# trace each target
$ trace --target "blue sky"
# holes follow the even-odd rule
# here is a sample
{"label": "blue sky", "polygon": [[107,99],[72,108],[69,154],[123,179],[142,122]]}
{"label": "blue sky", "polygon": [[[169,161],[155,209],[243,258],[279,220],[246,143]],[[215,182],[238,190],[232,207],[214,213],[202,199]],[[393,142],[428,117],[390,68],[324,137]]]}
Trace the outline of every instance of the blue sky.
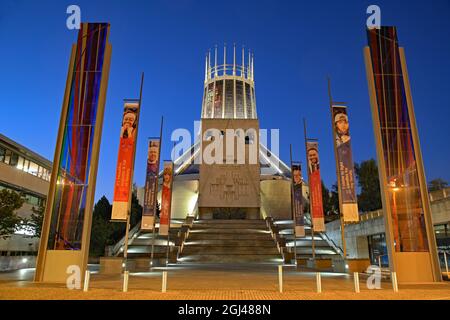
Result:
{"label": "blue sky", "polygon": [[165,116],[163,158],[170,158],[170,133],[177,128],[186,128],[193,131],[193,121],[200,117],[204,70],[204,56],[208,49],[224,43],[243,45],[254,50],[257,104],[261,128],[280,128],[281,158],[287,162],[289,158],[289,144],[293,144],[295,160],[304,160],[302,117],[307,118],[310,136],[319,139],[323,178],[328,187],[336,181],[326,81],[327,74],[331,76],[335,101],[348,101],[355,162],[376,157],[368,92],[362,51],[367,42],[365,33],[366,9],[370,4],[380,5],[382,12],[382,25],[397,25],[400,44],[405,47],[427,179],[441,177],[450,182],[450,156],[448,124],[450,117],[450,2],[446,0],[420,1],[236,1],[162,0],[142,1],[38,1],[0,0],[0,100],[2,111],[0,132],[52,160],[65,85],[71,44],[76,41],[77,32],[66,29],[66,7],[74,3],[81,7],[83,22],[111,22],[110,40],[113,49],[97,184],[96,199],[105,194],[112,201],[123,98],[138,97],[140,72],[146,73],[136,164],[135,179],[140,186],[144,183],[147,137],[158,135],[160,116]]}

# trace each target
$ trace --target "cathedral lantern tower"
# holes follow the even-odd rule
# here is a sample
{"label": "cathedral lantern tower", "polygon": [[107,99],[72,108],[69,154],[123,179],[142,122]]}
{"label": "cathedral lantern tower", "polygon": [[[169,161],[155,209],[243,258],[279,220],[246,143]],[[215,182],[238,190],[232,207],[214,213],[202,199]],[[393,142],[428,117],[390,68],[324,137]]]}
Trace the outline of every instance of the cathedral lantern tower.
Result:
{"label": "cathedral lantern tower", "polygon": [[231,64],[227,59],[227,48],[223,49],[222,64],[218,64],[218,47],[214,49],[213,57],[208,53],[205,64],[205,76],[201,120],[201,149],[203,157],[200,167],[199,196],[199,216],[204,219],[221,218],[235,218],[260,219],[260,175],[259,152],[259,123],[257,119],[254,80],[254,63],[253,55],[242,48],[238,65],[236,54],[236,47],[234,45]]}

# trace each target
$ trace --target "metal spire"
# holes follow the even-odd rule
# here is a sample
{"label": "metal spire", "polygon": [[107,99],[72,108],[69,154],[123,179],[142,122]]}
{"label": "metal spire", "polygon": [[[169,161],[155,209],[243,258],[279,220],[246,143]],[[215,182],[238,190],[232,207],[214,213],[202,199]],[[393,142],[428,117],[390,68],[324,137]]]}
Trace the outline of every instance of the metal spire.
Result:
{"label": "metal spire", "polygon": [[224,66],[223,75],[226,75],[226,62],[227,64],[226,59],[226,42],[224,45],[224,63],[223,61]]}
{"label": "metal spire", "polygon": [[212,73],[211,66],[211,52],[209,48],[208,53],[208,79],[212,78],[211,77],[211,71]]}
{"label": "metal spire", "polygon": [[245,47],[243,44],[242,49],[242,67],[241,76],[245,78]]}
{"label": "metal spire", "polygon": [[217,57],[217,45],[215,45],[215,76],[218,76],[218,72]]}
{"label": "metal spire", "polygon": [[248,52],[248,59],[247,74],[247,79],[251,79],[251,53],[249,49]]}
{"label": "metal spire", "polygon": [[208,70],[209,72],[208,63],[208,56],[206,53],[205,62],[205,82],[209,81],[208,80]]}
{"label": "metal spire", "polygon": [[233,76],[237,75],[236,74],[236,45],[234,42],[233,53]]}
{"label": "metal spire", "polygon": [[252,52],[252,56],[251,69],[251,80],[255,81],[254,80],[254,55]]}

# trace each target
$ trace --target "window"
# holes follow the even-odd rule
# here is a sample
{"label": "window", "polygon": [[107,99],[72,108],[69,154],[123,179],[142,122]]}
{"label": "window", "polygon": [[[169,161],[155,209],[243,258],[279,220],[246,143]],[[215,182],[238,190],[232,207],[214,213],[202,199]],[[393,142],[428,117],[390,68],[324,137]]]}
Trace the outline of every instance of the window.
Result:
{"label": "window", "polygon": [[17,165],[16,166],[17,169],[19,170],[23,170],[24,164],[24,158],[20,156],[19,156]]}
{"label": "window", "polygon": [[6,150],[2,147],[0,147],[0,162],[4,162]]}
{"label": "window", "polygon": [[23,171],[28,172],[28,168],[30,163],[30,161],[26,159],[24,161]]}
{"label": "window", "polygon": [[5,154],[4,163],[8,164],[9,165],[12,153],[10,150],[6,150]]}
{"label": "window", "polygon": [[17,166],[19,158],[19,156],[17,154],[13,153],[11,154],[10,165],[13,166]]}
{"label": "window", "polygon": [[29,173],[33,175],[37,176],[38,172],[38,165],[36,163],[32,162],[30,162],[29,169]]}

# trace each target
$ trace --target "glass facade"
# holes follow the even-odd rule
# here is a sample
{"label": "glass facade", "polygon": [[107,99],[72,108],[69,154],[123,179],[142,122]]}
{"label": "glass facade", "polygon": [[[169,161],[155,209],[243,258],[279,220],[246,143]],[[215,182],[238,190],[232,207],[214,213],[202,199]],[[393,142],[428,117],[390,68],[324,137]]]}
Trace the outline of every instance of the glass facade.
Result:
{"label": "glass facade", "polygon": [[251,89],[249,84],[247,83],[245,83],[245,88],[246,106],[246,110],[247,118],[251,119],[254,117],[253,114],[252,102],[251,95]]}
{"label": "glass facade", "polygon": [[383,267],[389,267],[388,251],[387,250],[385,234],[381,233],[382,234],[377,234],[368,236],[368,243],[370,260],[371,264]]}
{"label": "glass facade", "polygon": [[206,112],[205,117],[207,118],[211,118],[212,116],[213,97],[214,89],[214,83],[210,83],[208,86],[207,91],[205,98],[205,108]]}
{"label": "glass facade", "polygon": [[74,63],[71,67],[73,72],[72,82],[68,85],[71,93],[67,107],[67,116],[65,120],[62,146],[58,161],[57,183],[55,193],[49,196],[53,201],[52,216],[48,246],[48,250],[80,250],[86,204],[86,196],[90,185],[89,176],[91,165],[92,145],[96,127],[97,110],[102,79],[103,64],[109,26],[107,23],[84,23],[79,31]]}
{"label": "glass facade", "polygon": [[205,85],[202,113],[203,118],[209,119],[212,118],[218,119],[222,118],[229,119],[256,119],[256,111],[253,85],[249,82],[241,79],[238,77],[235,79],[215,79]]}
{"label": "glass facade", "polygon": [[223,116],[222,112],[223,98],[223,80],[221,80],[216,82],[215,86],[214,103],[214,118],[222,118]]}
{"label": "glass facade", "polygon": [[16,168],[16,169],[27,173],[42,179],[46,181],[50,181],[50,170],[37,163],[33,159],[28,159],[24,156],[20,155],[4,146],[0,146],[0,162]]}
{"label": "glass facade", "polygon": [[243,81],[237,80],[236,83],[236,118],[240,119],[245,118],[244,109],[244,105],[243,86]]}
{"label": "glass facade", "polygon": [[382,147],[385,164],[385,171],[387,179],[387,184],[384,188],[388,204],[391,212],[394,237],[395,252],[425,252],[429,250],[425,225],[424,213],[415,152],[412,136],[411,121],[406,96],[406,90],[404,80],[404,69],[402,71],[397,34],[395,27],[383,27],[379,29],[368,29],[368,38],[371,55],[378,111]]}
{"label": "glass facade", "polygon": [[226,80],[225,95],[225,118],[234,118],[234,80]]}
{"label": "glass facade", "polygon": [[45,202],[46,198],[44,196],[40,196],[34,193],[24,190],[22,190],[8,186],[4,185],[0,183],[0,190],[7,189],[5,190],[13,191],[19,193],[22,197],[25,203],[35,207],[38,207],[45,204]]}

